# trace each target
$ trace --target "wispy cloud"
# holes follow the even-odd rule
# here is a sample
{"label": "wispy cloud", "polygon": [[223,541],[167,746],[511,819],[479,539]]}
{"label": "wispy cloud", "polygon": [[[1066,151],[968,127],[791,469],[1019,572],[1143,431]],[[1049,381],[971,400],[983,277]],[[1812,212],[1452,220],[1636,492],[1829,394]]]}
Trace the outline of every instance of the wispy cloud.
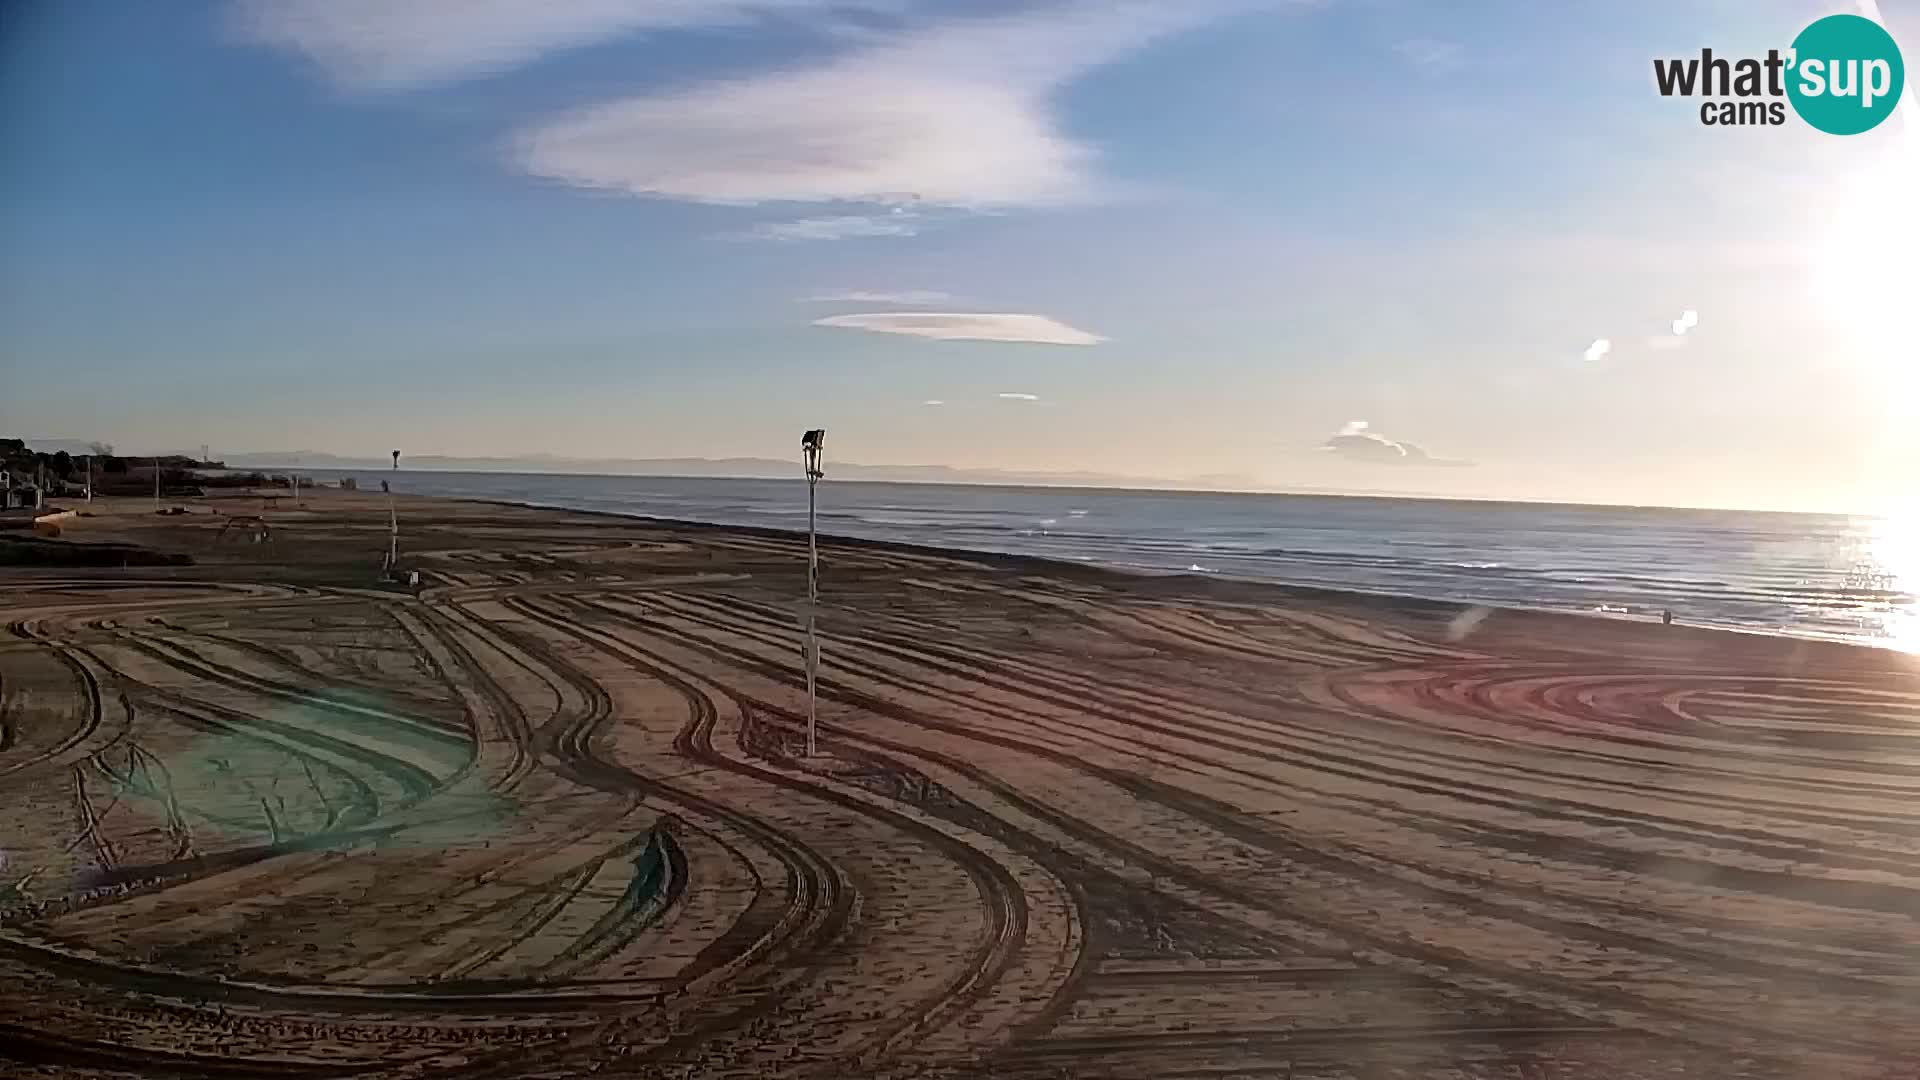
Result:
{"label": "wispy cloud", "polygon": [[838,315],[815,320],[816,326],[915,336],[937,340],[964,340],[1086,346],[1098,344],[1106,339],[1045,316],[1013,313],[907,313],[890,312]]}
{"label": "wispy cloud", "polygon": [[1440,73],[1458,69],[1464,62],[1462,46],[1455,42],[1426,38],[1416,38],[1399,41],[1393,47],[1395,52],[1415,68],[1431,73]]}
{"label": "wispy cloud", "polygon": [[824,241],[855,238],[906,237],[917,235],[918,229],[915,217],[907,215],[842,215],[808,218],[791,221],[759,224],[748,232],[733,234],[734,239],[786,242]]}
{"label": "wispy cloud", "polygon": [[1418,444],[1391,438],[1372,430],[1368,421],[1356,420],[1349,422],[1319,446],[1320,450],[1348,460],[1370,464],[1433,466],[1465,466],[1470,462],[1435,457]]}
{"label": "wispy cloud", "polygon": [[1028,402],[1037,402],[1039,399],[1038,395],[1020,392],[1004,392],[997,394],[998,398],[1005,400]]}
{"label": "wispy cloud", "polygon": [[[313,0],[229,0],[232,23],[246,40],[302,55],[347,90],[398,91],[477,78],[530,64],[559,51],[655,33],[779,20],[828,33],[843,51],[811,66],[777,68],[576,108],[525,128],[509,141],[513,160],[531,175],[578,187],[713,204],[836,203],[909,210],[1031,207],[1081,201],[1112,191],[1097,175],[1095,149],[1065,134],[1051,108],[1052,95],[1071,80],[1161,38],[1253,7],[1305,5],[1309,0],[1061,0],[964,18],[932,0]],[[919,228],[886,213],[843,213],[761,225],[744,236],[781,241],[912,236]]]}
{"label": "wispy cloud", "polygon": [[1049,205],[1083,200],[1100,193],[1093,150],[1061,131],[1048,100],[1063,83],[1161,37],[1243,8],[1260,0],[1080,0],[1009,16],[942,20],[853,51],[815,67],[725,80],[578,109],[525,131],[516,141],[517,157],[527,173],[581,187],[704,203],[854,203],[977,209]]}
{"label": "wispy cloud", "polygon": [[946,404],[944,400],[936,399],[929,399],[922,402],[922,405],[928,407],[941,407]]}
{"label": "wispy cloud", "polygon": [[809,302],[824,303],[861,303],[915,306],[946,301],[953,298],[950,293],[934,290],[909,290],[887,291],[853,290],[820,294],[807,298]]}
{"label": "wispy cloud", "polygon": [[890,10],[900,7],[900,0],[295,0],[233,0],[232,21],[242,37],[302,54],[320,66],[338,85],[355,90],[399,90],[483,76],[524,65],[544,55],[626,35],[746,23],[760,18],[861,9]]}

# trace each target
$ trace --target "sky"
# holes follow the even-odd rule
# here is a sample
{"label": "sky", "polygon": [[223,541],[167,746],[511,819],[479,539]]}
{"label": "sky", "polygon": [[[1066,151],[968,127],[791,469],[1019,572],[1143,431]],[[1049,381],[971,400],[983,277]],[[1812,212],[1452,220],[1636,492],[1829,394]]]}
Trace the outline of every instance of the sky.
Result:
{"label": "sky", "polygon": [[[0,427],[30,437],[109,440],[125,451],[188,449],[593,457],[792,456],[801,429],[826,426],[830,460],[1052,471],[1093,470],[1206,486],[1383,490],[1453,496],[1876,512],[1903,507],[1920,485],[1920,272],[1920,126],[1909,89],[1904,113],[1863,136],[1826,136],[1788,113],[1784,126],[1702,127],[1695,102],[1658,96],[1652,59],[1784,49],[1811,20],[1858,6],[1793,0],[1614,0],[1606,5],[1388,0],[240,0],[213,4],[21,0],[0,21]],[[1920,0],[1882,0],[1873,14],[1920,56]]]}

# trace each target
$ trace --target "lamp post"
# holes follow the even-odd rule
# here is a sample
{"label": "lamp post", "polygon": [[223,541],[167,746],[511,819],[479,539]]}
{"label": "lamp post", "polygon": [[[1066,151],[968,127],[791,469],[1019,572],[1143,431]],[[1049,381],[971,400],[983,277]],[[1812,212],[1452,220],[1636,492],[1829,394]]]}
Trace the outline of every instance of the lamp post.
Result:
{"label": "lamp post", "polygon": [[808,489],[808,596],[805,622],[806,674],[808,701],[807,752],[809,758],[817,753],[817,677],[819,661],[819,649],[816,624],[818,600],[818,558],[815,516],[815,486],[822,477],[821,459],[825,429],[811,429],[803,434],[802,445],[804,473]]}
{"label": "lamp post", "polygon": [[[387,488],[390,516],[390,545],[386,568],[390,574],[397,571],[397,551],[398,537],[397,510],[391,485],[390,483]],[[391,452],[393,472],[397,475],[398,462],[400,457],[400,451],[396,449]]]}

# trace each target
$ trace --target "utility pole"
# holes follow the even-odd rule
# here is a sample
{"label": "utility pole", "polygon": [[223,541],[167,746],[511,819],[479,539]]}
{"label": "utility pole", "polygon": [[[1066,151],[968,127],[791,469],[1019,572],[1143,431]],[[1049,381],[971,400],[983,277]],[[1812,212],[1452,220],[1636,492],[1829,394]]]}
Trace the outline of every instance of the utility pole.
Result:
{"label": "utility pole", "polygon": [[85,474],[85,501],[91,503],[93,496],[92,482],[91,459],[92,455],[90,454],[84,456]]}
{"label": "utility pole", "polygon": [[811,757],[817,755],[817,682],[819,662],[819,646],[817,633],[818,583],[818,564],[815,486],[823,476],[821,461],[825,430],[813,429],[802,434],[803,467],[808,490],[808,594],[805,622],[805,661],[808,702],[807,755]]}
{"label": "utility pole", "polygon": [[161,458],[156,456],[154,460],[154,507],[157,512],[161,506],[161,475],[162,469]]}

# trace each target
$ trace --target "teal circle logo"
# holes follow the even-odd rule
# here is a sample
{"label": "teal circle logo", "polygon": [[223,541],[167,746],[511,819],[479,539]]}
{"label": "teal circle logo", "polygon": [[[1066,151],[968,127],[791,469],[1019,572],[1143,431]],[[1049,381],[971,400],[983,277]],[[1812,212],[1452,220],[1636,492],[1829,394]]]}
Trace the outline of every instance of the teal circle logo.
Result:
{"label": "teal circle logo", "polygon": [[1904,89],[1904,67],[1899,48],[1889,33],[1879,23],[1859,15],[1839,14],[1819,19],[1805,28],[1794,40],[1792,66],[1787,93],[1794,110],[1810,125],[1829,134],[1854,135],[1873,129],[1895,111]]}

